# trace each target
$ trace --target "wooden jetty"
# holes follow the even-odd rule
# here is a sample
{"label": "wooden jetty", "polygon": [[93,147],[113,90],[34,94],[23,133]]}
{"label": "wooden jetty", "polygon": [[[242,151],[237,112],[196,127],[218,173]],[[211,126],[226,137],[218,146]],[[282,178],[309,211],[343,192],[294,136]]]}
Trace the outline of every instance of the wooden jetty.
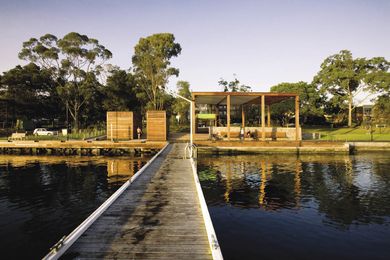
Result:
{"label": "wooden jetty", "polygon": [[81,259],[90,258],[121,259],[223,259],[204,199],[196,172],[196,165],[192,159],[183,159],[185,144],[181,143],[168,145],[137,173],[136,180],[131,179],[125,188],[119,190],[102,206],[68,236],[60,241],[44,259],[56,259],[64,253],[63,257]]}

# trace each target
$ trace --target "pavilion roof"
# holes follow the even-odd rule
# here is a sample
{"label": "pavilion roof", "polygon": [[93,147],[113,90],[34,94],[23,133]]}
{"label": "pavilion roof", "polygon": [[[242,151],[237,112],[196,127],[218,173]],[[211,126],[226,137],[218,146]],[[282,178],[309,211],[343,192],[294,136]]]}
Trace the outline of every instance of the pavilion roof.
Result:
{"label": "pavilion roof", "polygon": [[280,102],[287,99],[295,98],[299,94],[293,93],[286,93],[264,92],[192,92],[192,97],[196,104],[200,104],[223,105],[227,105],[227,96],[230,95],[231,105],[256,104],[260,104],[261,100],[261,96],[265,95],[265,104],[269,105]]}

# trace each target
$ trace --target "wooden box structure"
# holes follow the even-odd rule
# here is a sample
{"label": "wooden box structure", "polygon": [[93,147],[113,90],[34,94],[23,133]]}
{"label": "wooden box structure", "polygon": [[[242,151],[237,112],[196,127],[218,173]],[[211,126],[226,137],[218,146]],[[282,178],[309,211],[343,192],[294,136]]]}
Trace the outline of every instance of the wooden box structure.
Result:
{"label": "wooden box structure", "polygon": [[167,128],[166,111],[160,111],[154,110],[156,111],[147,111],[147,139],[153,141],[166,141],[167,139]]}
{"label": "wooden box structure", "polygon": [[133,112],[129,111],[110,111],[108,112],[107,113],[107,139],[109,140],[113,139],[120,140],[130,140],[134,138],[135,128]]}

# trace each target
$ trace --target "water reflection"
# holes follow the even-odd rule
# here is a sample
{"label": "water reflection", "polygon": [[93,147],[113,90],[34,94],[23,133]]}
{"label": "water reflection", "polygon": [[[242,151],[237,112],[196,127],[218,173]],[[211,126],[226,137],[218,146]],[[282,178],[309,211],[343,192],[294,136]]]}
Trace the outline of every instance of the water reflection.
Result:
{"label": "water reflection", "polygon": [[[296,208],[311,206],[313,201],[318,205],[318,210],[324,213],[333,221],[347,225],[351,224],[355,221],[366,223],[381,223],[385,220],[380,216],[387,217],[390,213],[389,183],[390,177],[388,173],[390,165],[390,158],[385,156],[379,159],[371,156],[346,156],[341,155],[333,156],[303,156],[299,157],[291,156],[256,156],[240,155],[238,156],[204,157],[199,158],[199,176],[203,186],[208,194],[208,200],[212,205],[229,204],[237,207],[254,208],[261,208],[265,210],[274,210]],[[223,201],[219,195],[223,193]]]}
{"label": "water reflection", "polygon": [[[311,156],[273,155],[201,156],[198,160],[198,173],[225,259],[320,259],[339,258],[370,259],[390,259],[390,181],[390,153],[379,154]],[[255,250],[259,243],[266,245],[260,250]]]}
{"label": "water reflection", "polygon": [[149,156],[129,157],[89,157],[69,156],[65,157],[47,156],[0,156],[0,250],[4,259],[38,259],[45,255],[49,247],[64,235],[68,234],[125,182],[147,162]]}

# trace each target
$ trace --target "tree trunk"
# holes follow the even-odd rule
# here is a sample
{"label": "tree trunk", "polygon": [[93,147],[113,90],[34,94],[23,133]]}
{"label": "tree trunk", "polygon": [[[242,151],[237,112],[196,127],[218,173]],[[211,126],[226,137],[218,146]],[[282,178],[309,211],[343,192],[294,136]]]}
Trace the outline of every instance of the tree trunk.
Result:
{"label": "tree trunk", "polygon": [[75,109],[74,114],[75,115],[74,118],[74,128],[76,132],[78,131],[79,127],[78,115],[78,111],[79,110]]}
{"label": "tree trunk", "polygon": [[352,127],[352,96],[349,96],[348,113],[348,127]]}
{"label": "tree trunk", "polygon": [[71,107],[73,108],[69,108],[69,111],[71,116],[73,120],[73,129],[77,131],[78,131],[79,128],[79,124],[78,115],[79,110],[75,104],[74,106]]}

